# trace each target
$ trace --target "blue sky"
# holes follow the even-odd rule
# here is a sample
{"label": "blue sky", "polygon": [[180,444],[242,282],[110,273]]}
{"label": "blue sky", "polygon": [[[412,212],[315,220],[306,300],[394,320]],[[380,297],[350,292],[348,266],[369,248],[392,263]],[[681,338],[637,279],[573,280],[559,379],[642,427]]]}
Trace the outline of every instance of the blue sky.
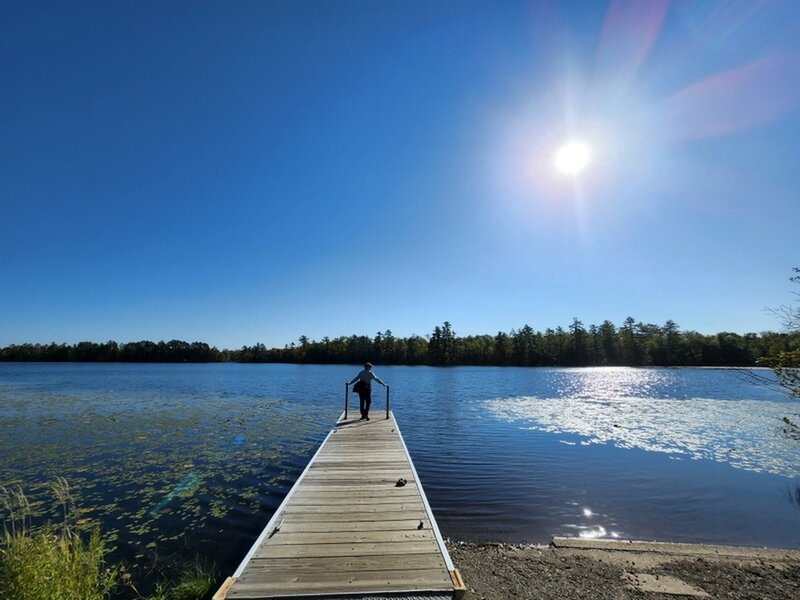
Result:
{"label": "blue sky", "polygon": [[[304,334],[315,339],[390,329],[397,335],[425,334],[447,319],[459,334],[492,333],[528,324],[537,329],[567,324],[576,316],[586,324],[632,317],[657,324],[673,318],[684,330],[748,332],[779,328],[764,308],[791,301],[791,267],[800,265],[796,225],[800,216],[800,2],[662,2],[419,2],[311,0],[302,2],[2,2],[0,11],[0,343],[199,339],[225,348],[258,342],[281,346]],[[553,156],[571,138],[585,142],[593,155],[587,169],[575,176],[556,171]]]}

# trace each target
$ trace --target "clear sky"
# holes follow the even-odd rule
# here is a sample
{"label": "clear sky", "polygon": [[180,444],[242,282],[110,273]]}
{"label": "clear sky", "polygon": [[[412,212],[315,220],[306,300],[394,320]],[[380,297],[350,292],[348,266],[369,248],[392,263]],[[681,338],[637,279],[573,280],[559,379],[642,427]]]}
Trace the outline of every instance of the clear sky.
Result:
{"label": "clear sky", "polygon": [[[304,334],[315,339],[390,329],[397,335],[425,334],[447,319],[458,334],[495,333],[528,324],[537,329],[626,318],[659,323],[671,318],[685,330],[750,332],[780,327],[763,308],[791,300],[791,267],[800,265],[800,1],[458,1],[45,2],[5,0],[0,12],[0,344],[185,338],[231,348],[258,342],[280,347]],[[556,169],[556,152],[572,140],[580,141],[589,163],[577,174]]]}

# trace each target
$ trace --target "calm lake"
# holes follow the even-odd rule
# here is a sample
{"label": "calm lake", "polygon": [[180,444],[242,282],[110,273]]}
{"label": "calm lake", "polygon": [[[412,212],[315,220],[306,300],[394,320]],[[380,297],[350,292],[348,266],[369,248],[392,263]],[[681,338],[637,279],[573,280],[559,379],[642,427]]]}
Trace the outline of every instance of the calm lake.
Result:
{"label": "calm lake", "polygon": [[[377,375],[392,385],[392,407],[444,536],[462,540],[546,543],[554,535],[684,541],[800,548],[800,444],[780,435],[782,416],[800,413],[800,402],[753,383],[736,370],[596,368],[586,369],[461,367],[375,367]],[[48,486],[58,475],[68,480],[83,518],[100,523],[115,547],[113,558],[144,568],[157,557],[203,556],[227,573],[233,571],[343,409],[344,381],[354,377],[359,367],[304,365],[0,364],[0,486],[23,486],[39,516],[56,516]],[[375,387],[374,419],[384,405],[383,388]]]}

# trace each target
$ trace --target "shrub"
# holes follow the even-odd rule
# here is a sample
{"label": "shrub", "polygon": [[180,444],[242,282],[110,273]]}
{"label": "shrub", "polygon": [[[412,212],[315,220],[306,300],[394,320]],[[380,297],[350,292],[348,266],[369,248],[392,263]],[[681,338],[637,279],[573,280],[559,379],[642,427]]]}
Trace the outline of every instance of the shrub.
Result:
{"label": "shrub", "polygon": [[106,568],[104,558],[106,550],[98,529],[94,527],[85,540],[69,525],[73,509],[66,480],[59,479],[54,487],[56,494],[64,508],[64,522],[59,525],[49,523],[34,529],[30,523],[29,505],[21,489],[11,491],[4,489],[0,492],[2,503],[9,514],[0,537],[0,597],[18,600],[102,600],[108,597],[111,590],[115,587],[119,571],[118,567]]}

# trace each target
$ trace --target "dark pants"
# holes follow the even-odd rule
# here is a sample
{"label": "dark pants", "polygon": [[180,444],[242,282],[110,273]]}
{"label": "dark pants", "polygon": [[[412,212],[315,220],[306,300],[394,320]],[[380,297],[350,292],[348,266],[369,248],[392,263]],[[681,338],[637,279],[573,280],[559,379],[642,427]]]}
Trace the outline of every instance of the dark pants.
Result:
{"label": "dark pants", "polygon": [[360,407],[361,416],[364,417],[368,416],[369,411],[371,403],[371,390],[369,388],[363,391],[359,391]]}

